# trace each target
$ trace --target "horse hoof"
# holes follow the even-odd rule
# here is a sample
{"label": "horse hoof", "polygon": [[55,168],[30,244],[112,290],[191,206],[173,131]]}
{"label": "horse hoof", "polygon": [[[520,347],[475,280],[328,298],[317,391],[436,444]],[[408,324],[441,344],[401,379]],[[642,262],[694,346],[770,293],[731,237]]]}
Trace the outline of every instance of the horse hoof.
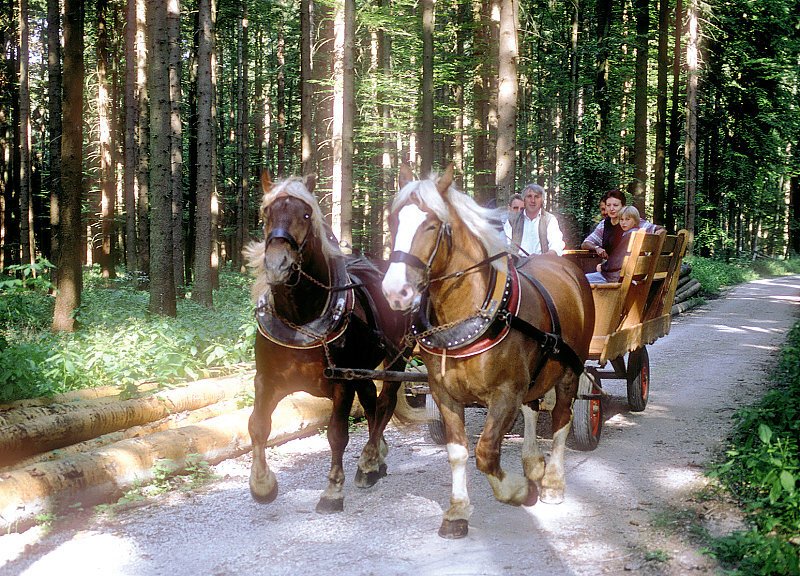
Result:
{"label": "horse hoof", "polygon": [[379,480],[387,475],[387,468],[386,464],[381,464],[378,470],[365,473],[360,469],[357,470],[355,481],[356,486],[360,488],[368,488],[374,486]]}
{"label": "horse hoof", "polygon": [[443,520],[438,532],[439,536],[446,539],[459,539],[467,536],[468,532],[468,522],[466,519],[450,520]]}
{"label": "horse hoof", "polygon": [[316,506],[316,512],[320,514],[331,514],[341,512],[343,511],[343,498],[339,499],[329,499],[324,497],[319,500]]}
{"label": "horse hoof", "polygon": [[538,485],[534,482],[530,481],[528,484],[528,494],[527,498],[523,503],[524,506],[534,506],[537,502],[539,498],[538,489]]}
{"label": "horse hoof", "polygon": [[251,485],[250,489],[251,495],[254,500],[259,503],[264,504],[268,504],[272,502],[276,499],[278,492],[278,485],[274,484],[267,494],[261,494],[255,491]]}
{"label": "horse hoof", "polygon": [[564,495],[562,491],[544,489],[540,495],[539,500],[546,504],[561,504],[564,500]]}

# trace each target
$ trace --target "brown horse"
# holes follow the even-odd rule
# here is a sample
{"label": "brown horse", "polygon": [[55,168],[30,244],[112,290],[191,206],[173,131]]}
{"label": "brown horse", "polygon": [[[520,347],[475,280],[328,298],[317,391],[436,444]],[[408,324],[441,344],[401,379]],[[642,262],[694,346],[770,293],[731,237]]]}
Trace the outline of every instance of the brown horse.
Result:
{"label": "brown horse", "polygon": [[[431,392],[442,413],[452,474],[451,502],[438,533],[445,538],[465,537],[472,508],[467,491],[465,466],[468,458],[468,442],[464,425],[464,406],[477,403],[487,406],[486,422],[475,449],[477,468],[485,474],[498,501],[514,505],[533,505],[539,496],[544,502],[561,503],[565,489],[564,454],[574,400],[592,336],[594,313],[592,295],[584,274],[575,265],[558,256],[536,256],[521,261],[517,270],[506,251],[505,236],[490,220],[497,214],[479,206],[472,199],[452,187],[452,167],[438,180],[415,181],[405,165],[400,172],[400,190],[393,201],[391,217],[395,245],[382,289],[393,310],[419,310],[413,328],[427,369]],[[502,439],[512,426],[521,406],[526,421],[523,454],[524,477],[501,469],[500,456]],[[540,401],[553,388],[556,396],[551,415],[554,429],[552,454],[547,464],[536,439],[536,419]]]}
{"label": "brown horse", "polygon": [[282,398],[298,390],[332,399],[333,407],[327,434],[331,449],[331,464],[327,487],[315,508],[320,513],[343,511],[343,454],[348,441],[348,421],[355,393],[363,407],[368,422],[370,435],[359,459],[355,483],[360,487],[370,487],[386,474],[384,430],[396,407],[399,382],[386,382],[378,396],[374,381],[365,379],[345,381],[332,378],[330,368],[372,369],[384,361],[389,369],[403,371],[404,364],[400,352],[406,329],[405,320],[401,314],[391,311],[380,293],[381,273],[363,258],[345,257],[325,223],[319,206],[311,191],[314,185],[299,178],[290,178],[273,184],[265,171],[261,179],[264,194],[261,209],[265,239],[251,244],[244,251],[249,265],[256,271],[257,279],[253,287],[259,329],[255,345],[255,405],[248,424],[254,452],[249,484],[251,493],[256,501],[271,502],[277,495],[277,479],[265,460],[265,447],[271,430],[273,410]]}

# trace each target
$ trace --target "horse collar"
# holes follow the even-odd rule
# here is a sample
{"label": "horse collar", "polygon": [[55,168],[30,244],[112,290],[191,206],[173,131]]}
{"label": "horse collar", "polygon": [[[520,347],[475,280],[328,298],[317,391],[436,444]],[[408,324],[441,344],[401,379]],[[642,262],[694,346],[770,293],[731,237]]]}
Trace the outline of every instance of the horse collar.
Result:
{"label": "horse collar", "polygon": [[445,353],[448,357],[461,358],[480,354],[502,341],[509,331],[509,327],[505,319],[509,314],[516,315],[519,309],[519,283],[517,271],[508,260],[508,273],[491,268],[492,275],[488,292],[482,308],[474,315],[445,328],[433,326],[425,313],[421,309],[411,328],[412,332],[422,349],[432,354],[441,355]]}
{"label": "horse collar", "polygon": [[[256,308],[256,316],[259,332],[266,338],[277,344],[288,348],[303,349],[320,347],[329,344],[341,336],[348,327],[350,315],[353,309],[355,300],[353,289],[349,288],[345,290],[330,290],[324,311],[318,318],[304,325],[296,325],[281,317],[274,309],[269,301],[270,295],[266,293],[259,297]],[[329,263],[331,286],[347,286],[349,281],[344,258],[335,258]]]}

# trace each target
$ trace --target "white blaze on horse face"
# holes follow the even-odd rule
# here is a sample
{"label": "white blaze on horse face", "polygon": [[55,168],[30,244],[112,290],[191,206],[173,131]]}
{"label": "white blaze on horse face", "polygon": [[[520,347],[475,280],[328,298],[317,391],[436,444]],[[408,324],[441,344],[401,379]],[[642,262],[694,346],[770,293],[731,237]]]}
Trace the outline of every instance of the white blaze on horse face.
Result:
{"label": "white blaze on horse face", "polygon": [[[414,287],[408,282],[406,264],[401,262],[392,262],[389,266],[383,280],[382,285],[383,292],[393,310],[408,310],[415,302],[417,293]],[[419,227],[426,220],[426,213],[414,204],[408,204],[401,209],[398,214],[398,226],[394,246],[394,251],[409,252],[414,238]]]}

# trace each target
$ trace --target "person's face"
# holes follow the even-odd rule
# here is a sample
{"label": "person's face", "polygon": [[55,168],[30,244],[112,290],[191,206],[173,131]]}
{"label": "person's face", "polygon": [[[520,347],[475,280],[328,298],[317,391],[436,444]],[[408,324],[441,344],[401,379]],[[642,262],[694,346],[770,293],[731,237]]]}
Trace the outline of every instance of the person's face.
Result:
{"label": "person's face", "polygon": [[609,197],[606,201],[606,216],[610,217],[613,221],[617,219],[619,210],[621,210],[622,206],[622,202],[618,199],[613,197]]}
{"label": "person's face", "polygon": [[601,218],[605,218],[607,214],[606,204],[606,200],[601,200],[599,206],[600,210]]}
{"label": "person's face", "polygon": [[533,190],[527,190],[524,196],[524,207],[529,216],[535,217],[541,209],[543,202],[542,196]]}
{"label": "person's face", "polygon": [[516,199],[513,199],[509,207],[510,212],[516,213],[523,209],[525,205],[524,201],[519,199],[514,198]]}
{"label": "person's face", "polygon": [[634,219],[631,215],[627,215],[620,216],[619,224],[623,231],[627,231],[635,227],[636,223]]}

